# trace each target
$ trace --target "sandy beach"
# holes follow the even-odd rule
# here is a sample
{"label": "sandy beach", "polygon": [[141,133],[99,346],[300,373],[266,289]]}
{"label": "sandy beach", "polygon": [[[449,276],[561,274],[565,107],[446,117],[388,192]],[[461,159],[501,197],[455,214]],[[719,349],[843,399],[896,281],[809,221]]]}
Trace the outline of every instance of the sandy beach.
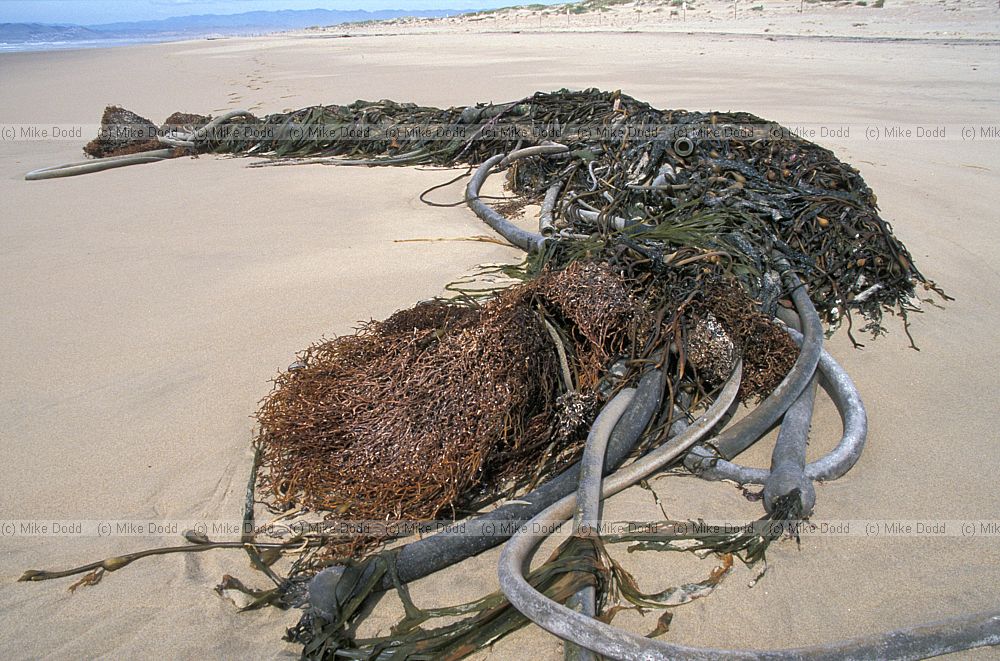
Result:
{"label": "sandy beach", "polygon": [[[842,329],[827,345],[856,381],[868,409],[871,427],[866,454],[844,479],[818,487],[817,520],[1000,520],[997,387],[1000,264],[1000,136],[980,129],[1000,126],[1000,9],[988,3],[890,3],[885,8],[771,4],[747,20],[724,19],[727,3],[696,5],[681,28],[676,17],[644,11],[632,26],[612,23],[529,26],[532,17],[335,28],[253,39],[227,39],[98,50],[0,54],[0,125],[96,124],[107,104],[119,104],[159,122],[176,110],[208,114],[240,107],[261,113],[383,97],[444,107],[517,99],[538,90],[595,87],[621,90],[660,108],[744,110],[785,125],[849,126],[849,135],[813,138],[859,169],[923,272],[957,300],[912,316],[913,351],[898,320],[887,320],[889,334],[854,350]],[[80,159],[84,137],[0,142],[0,365],[0,446],[4,452],[0,520],[239,520],[251,457],[252,415],[274,376],[308,345],[436,295],[480,264],[520,260],[518,250],[488,243],[399,241],[486,233],[466,208],[432,208],[419,203],[419,192],[453,175],[434,169],[297,167],[247,169],[249,159],[201,156],[53,181],[25,182],[28,170]],[[0,537],[0,655],[4,658],[297,658],[300,649],[280,640],[299,615],[272,609],[242,614],[211,589],[226,572],[265,585],[238,550],[145,560],[71,594],[68,580],[18,584],[23,570],[63,568],[157,545],[181,543],[179,536],[36,536],[6,533]],[[764,649],[832,641],[999,607],[1000,535],[811,536],[773,546],[767,575],[751,589],[753,571],[739,566],[713,595],[677,610],[668,638],[689,645]],[[652,483],[674,518],[755,519],[762,510],[730,485],[670,477]],[[412,595],[421,607],[462,602],[495,590],[497,550],[412,585]],[[617,550],[647,590],[705,577],[713,560]],[[563,658],[560,641],[530,626],[477,658]],[[606,520],[663,518],[648,491],[634,488],[608,501]],[[839,418],[824,395],[814,423],[810,454],[818,457],[840,438]],[[865,131],[894,125],[948,128],[944,137],[889,138]],[[370,622],[386,633],[401,611],[396,597],[387,596]],[[615,623],[644,633],[654,628],[656,615],[626,614]],[[770,449],[759,446],[746,462],[766,466]],[[442,200],[458,200],[460,188],[439,191]],[[994,659],[995,648],[963,655]]]}

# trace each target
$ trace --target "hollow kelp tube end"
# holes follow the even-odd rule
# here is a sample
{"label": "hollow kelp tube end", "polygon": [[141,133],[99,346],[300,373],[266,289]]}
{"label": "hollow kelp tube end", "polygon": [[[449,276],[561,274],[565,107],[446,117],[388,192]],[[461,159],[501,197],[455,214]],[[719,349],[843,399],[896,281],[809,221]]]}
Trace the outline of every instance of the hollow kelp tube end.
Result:
{"label": "hollow kelp tube end", "polygon": [[812,420],[817,383],[815,376],[784,415],[772,456],[771,472],[766,481],[763,493],[764,506],[769,514],[775,510],[775,502],[780,498],[795,491],[799,493],[801,501],[802,516],[807,517],[814,508],[816,495],[812,481],[805,475],[807,443]]}

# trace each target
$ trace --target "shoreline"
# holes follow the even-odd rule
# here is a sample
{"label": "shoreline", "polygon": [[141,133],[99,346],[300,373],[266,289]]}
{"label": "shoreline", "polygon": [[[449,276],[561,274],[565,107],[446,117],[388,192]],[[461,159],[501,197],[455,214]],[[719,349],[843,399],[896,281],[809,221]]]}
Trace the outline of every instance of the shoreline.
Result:
{"label": "shoreline", "polygon": [[[731,40],[737,38],[753,41],[785,42],[789,41],[827,43],[889,45],[895,44],[906,45],[981,47],[1000,46],[1000,35],[996,39],[976,38],[943,38],[824,35],[807,35],[788,33],[763,33],[707,31],[609,30],[595,31],[570,29],[553,31],[485,31],[476,34],[483,36],[514,36],[601,35],[624,36],[699,36]],[[448,30],[422,32],[418,34],[408,33],[393,33],[322,35],[297,32],[279,33],[262,37],[227,37],[215,39],[192,39],[131,43],[110,46],[106,45],[30,50],[0,51],[0,58],[7,56],[26,56],[71,53],[87,53],[103,51],[115,51],[162,46],[194,46],[212,43],[255,43],[269,39],[284,41],[291,39],[324,41],[333,40],[396,38],[419,36],[445,36],[451,34]]]}

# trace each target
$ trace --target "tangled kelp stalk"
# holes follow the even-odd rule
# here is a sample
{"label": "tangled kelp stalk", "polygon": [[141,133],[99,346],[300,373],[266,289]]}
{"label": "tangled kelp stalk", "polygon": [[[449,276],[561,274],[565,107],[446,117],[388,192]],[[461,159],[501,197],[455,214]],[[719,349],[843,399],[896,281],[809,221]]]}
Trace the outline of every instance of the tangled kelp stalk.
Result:
{"label": "tangled kelp stalk", "polygon": [[[942,293],[915,268],[909,254],[878,214],[874,196],[855,170],[828,152],[750,114],[661,111],[617,92],[563,90],[517,101],[443,110],[387,101],[316,107],[260,119],[240,110],[215,118],[174,115],[183,127],[141,121],[146,137],[122,143],[101,137],[87,149],[106,158],[29,173],[31,179],[65,176],[190,153],[217,152],[264,156],[263,165],[472,165],[465,203],[492,228],[529,254],[523,265],[502,269],[521,283],[497,290],[464,290],[453,300],[427,302],[305,351],[264,400],[245,520],[252,524],[256,488],[280,518],[310,511],[326,516],[412,524],[403,534],[428,530],[423,521],[444,515],[464,519],[462,528],[380,551],[378,544],[398,538],[400,527],[353,535],[300,534],[269,545],[245,535],[242,546],[275,587],[257,591],[228,576],[219,591],[247,593],[251,607],[304,605],[301,621],[287,633],[308,658],[462,658],[532,620],[565,640],[568,654],[598,652],[613,658],[701,658],[707,653],[615,631],[606,624],[623,608],[671,608],[710,593],[730,570],[734,556],[755,565],[776,538],[813,510],[815,479],[837,479],[858,460],[867,431],[865,410],[851,380],[822,348],[823,329],[861,314],[870,333],[880,334],[885,310],[906,316],[918,286]],[[765,516],[732,532],[669,522],[647,523],[650,533],[600,538],[594,502],[680,462],[703,477],[764,485]],[[831,658],[876,654],[929,655],[997,642],[1000,617],[993,614],[872,638],[767,654],[775,658]],[[512,537],[501,556],[501,593],[452,608],[420,610],[405,585]],[[702,581],[645,594],[608,554],[603,542],[625,542],[640,550],[715,552],[722,562]],[[834,398],[844,422],[844,438],[828,456],[806,465],[805,450],[817,380]],[[488,205],[480,191],[486,178],[503,171],[517,207],[540,203],[539,232],[528,231]],[[378,594],[396,588],[407,614],[388,636],[366,640],[356,634]],[[525,534],[534,525],[549,530],[571,514],[581,501],[573,536],[538,570],[524,575],[538,541]],[[742,467],[732,460],[781,421],[771,471]],[[156,550],[62,572],[28,572],[23,580],[39,580],[88,571],[111,571]],[[727,424],[736,400],[760,404],[732,426]],[[269,568],[282,554],[296,557],[285,578]],[[165,553],[225,546],[189,535],[190,544]],[[665,611],[651,636],[666,634],[672,611]],[[801,327],[802,335],[774,323],[776,314]],[[113,107],[105,117],[140,121]],[[430,630],[422,625],[443,616],[452,622]],[[512,496],[491,513],[473,513]],[[744,650],[710,650],[749,658]]]}

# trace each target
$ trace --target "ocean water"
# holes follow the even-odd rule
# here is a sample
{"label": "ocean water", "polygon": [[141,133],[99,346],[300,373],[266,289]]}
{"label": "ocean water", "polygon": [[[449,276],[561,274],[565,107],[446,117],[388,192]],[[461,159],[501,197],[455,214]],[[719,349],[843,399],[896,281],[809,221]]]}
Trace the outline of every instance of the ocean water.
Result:
{"label": "ocean water", "polygon": [[186,35],[182,36],[173,35],[169,36],[154,36],[139,38],[117,38],[86,40],[49,41],[7,43],[0,40],[0,53],[15,52],[31,52],[78,49],[106,48],[177,41],[194,39],[217,38],[221,37],[198,35]]}

